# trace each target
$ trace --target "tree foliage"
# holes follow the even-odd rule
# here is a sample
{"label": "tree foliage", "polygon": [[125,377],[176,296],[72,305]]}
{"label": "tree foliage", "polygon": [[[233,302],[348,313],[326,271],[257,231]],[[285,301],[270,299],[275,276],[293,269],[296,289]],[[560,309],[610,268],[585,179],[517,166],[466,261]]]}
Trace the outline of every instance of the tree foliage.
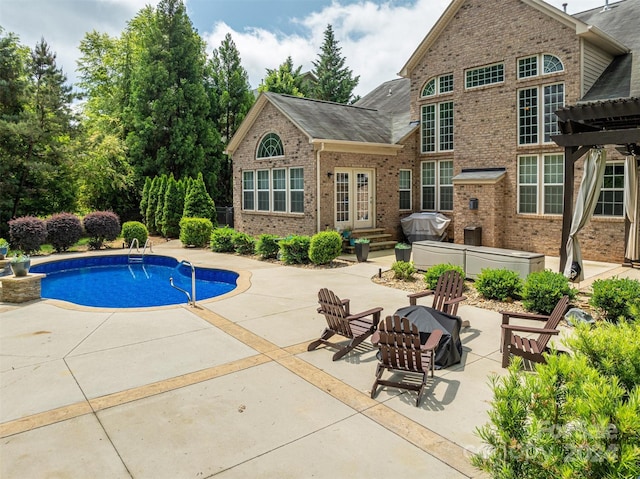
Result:
{"label": "tree foliage", "polygon": [[317,79],[313,93],[313,97],[320,100],[330,101],[340,103],[349,103],[354,99],[353,95],[353,91],[359,82],[359,76],[353,76],[353,72],[345,65],[346,59],[341,54],[341,49],[338,45],[338,41],[335,38],[332,26],[329,24],[324,33],[324,41],[317,61],[313,62],[314,68],[313,73]]}
{"label": "tree foliage", "polygon": [[301,74],[302,65],[294,68],[291,55],[276,69],[266,69],[267,74],[257,91],[262,92],[269,91],[271,92],[296,96],[303,97],[309,96],[311,92],[309,82],[305,80],[305,75]]}

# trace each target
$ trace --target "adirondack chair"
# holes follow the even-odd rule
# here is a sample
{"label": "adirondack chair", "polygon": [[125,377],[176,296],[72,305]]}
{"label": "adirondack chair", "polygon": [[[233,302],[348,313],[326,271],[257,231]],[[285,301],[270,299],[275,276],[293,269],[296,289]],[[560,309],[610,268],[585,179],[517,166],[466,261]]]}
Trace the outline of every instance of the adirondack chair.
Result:
{"label": "adirondack chair", "polygon": [[409,294],[410,305],[415,306],[418,298],[424,297],[430,295],[434,295],[432,307],[440,311],[453,315],[457,315],[458,306],[460,302],[467,298],[462,295],[464,287],[464,278],[456,270],[448,270],[439,277],[435,290],[427,290],[416,293]]}
{"label": "adirondack chair", "polygon": [[[509,366],[511,354],[516,355],[534,362],[546,363],[543,353],[550,351],[547,345],[552,335],[559,335],[558,325],[567,309],[569,302],[569,296],[564,296],[559,300],[551,314],[548,316],[529,313],[501,312],[502,316],[502,367],[504,368]],[[510,318],[516,318],[529,319],[541,321],[546,321],[545,325],[541,328],[537,327],[532,327],[509,324]],[[514,334],[514,332],[539,334],[534,338],[529,338]]]}
{"label": "adirondack chair", "polygon": [[[386,317],[372,337],[372,343],[379,347],[379,363],[376,370],[376,377],[371,392],[371,398],[375,398],[379,385],[417,391],[416,407],[418,407],[424,390],[429,372],[434,376],[435,351],[440,341],[442,334],[442,330],[434,330],[428,338],[425,344],[420,344],[420,334],[417,327],[406,318],[395,315]],[[382,375],[385,370],[392,372],[420,374],[422,378],[419,385],[411,382],[394,381],[390,379],[383,380]]]}
{"label": "adirondack chair", "polygon": [[[374,333],[380,320],[380,315],[383,308],[379,307],[351,315],[348,299],[341,300],[330,289],[323,288],[318,292],[319,307],[317,311],[326,317],[327,326],[319,338],[309,344],[307,350],[312,351],[322,344],[339,349],[333,356],[333,361],[338,360]],[[351,339],[346,346],[327,340],[336,334]]]}

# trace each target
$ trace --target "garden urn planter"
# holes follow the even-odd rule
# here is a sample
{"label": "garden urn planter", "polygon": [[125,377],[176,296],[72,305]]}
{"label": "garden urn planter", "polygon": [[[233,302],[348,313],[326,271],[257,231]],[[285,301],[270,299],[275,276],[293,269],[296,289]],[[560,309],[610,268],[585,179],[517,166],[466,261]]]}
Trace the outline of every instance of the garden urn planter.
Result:
{"label": "garden urn planter", "polygon": [[396,261],[400,261],[409,262],[411,257],[412,248],[411,245],[401,244],[395,246],[395,255]]}
{"label": "garden urn planter", "polygon": [[24,259],[26,260],[14,261],[13,260],[10,262],[10,266],[15,277],[20,277],[27,276],[30,268],[30,259]]}

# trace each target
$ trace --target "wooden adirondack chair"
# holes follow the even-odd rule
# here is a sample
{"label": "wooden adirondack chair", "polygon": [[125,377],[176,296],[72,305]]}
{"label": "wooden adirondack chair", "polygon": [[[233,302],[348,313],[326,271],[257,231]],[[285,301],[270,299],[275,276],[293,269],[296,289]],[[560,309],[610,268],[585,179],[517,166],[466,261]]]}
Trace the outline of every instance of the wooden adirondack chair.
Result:
{"label": "wooden adirondack chair", "polygon": [[[502,367],[508,367],[510,362],[510,355],[517,355],[534,362],[546,363],[543,353],[550,351],[547,345],[552,335],[559,335],[558,324],[566,312],[569,302],[569,296],[564,296],[559,300],[551,314],[548,316],[528,313],[502,312]],[[519,318],[546,321],[545,325],[541,328],[537,327],[529,327],[509,324],[510,318]],[[539,335],[534,338],[529,338],[514,334],[514,332],[532,333],[536,333]]]}
{"label": "wooden adirondack chair", "polygon": [[[426,384],[428,373],[434,374],[435,352],[442,336],[442,330],[434,330],[430,335],[425,344],[420,344],[420,334],[417,327],[406,318],[395,315],[386,317],[372,337],[372,343],[379,347],[379,363],[376,370],[376,377],[371,392],[371,398],[375,398],[379,385],[417,391],[416,408],[420,403],[421,397]],[[422,379],[419,385],[414,383],[381,379],[385,370],[392,372],[421,374]]]}
{"label": "wooden adirondack chair", "polygon": [[[310,343],[307,349],[309,351],[316,349],[321,343],[339,349],[333,356],[334,361],[342,357],[374,333],[380,320],[382,308],[378,307],[354,314],[350,314],[349,299],[340,300],[333,292],[326,288],[322,288],[318,293],[318,297],[320,306],[317,311],[325,316],[327,325],[320,338]],[[345,346],[338,343],[328,341],[328,339],[337,334],[350,339],[349,343]]]}
{"label": "wooden adirondack chair", "polygon": [[456,270],[448,270],[439,277],[435,290],[427,290],[417,293],[409,294],[410,305],[415,306],[418,298],[424,297],[430,295],[434,295],[432,307],[440,311],[453,315],[457,315],[458,306],[460,302],[467,298],[462,295],[464,287],[464,279]]}

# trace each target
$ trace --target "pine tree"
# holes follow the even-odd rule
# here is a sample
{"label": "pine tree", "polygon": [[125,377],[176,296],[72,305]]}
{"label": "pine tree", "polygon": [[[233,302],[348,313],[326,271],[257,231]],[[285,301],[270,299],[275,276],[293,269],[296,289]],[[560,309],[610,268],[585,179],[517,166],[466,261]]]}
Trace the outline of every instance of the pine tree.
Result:
{"label": "pine tree", "polygon": [[202,174],[199,174],[197,178],[190,187],[185,200],[183,216],[186,217],[194,217],[205,218],[211,220],[215,227],[217,223],[215,204],[206,189]]}
{"label": "pine tree", "polygon": [[179,184],[171,174],[168,179],[164,200],[164,205],[162,227],[162,235],[168,238],[176,238],[179,236],[180,230],[179,224],[182,217],[184,206],[184,197],[182,189]]}
{"label": "pine tree", "polygon": [[157,193],[157,202],[155,208],[155,228],[158,233],[163,233],[163,219],[165,196],[166,189],[168,181],[167,174],[161,175]]}
{"label": "pine tree", "polygon": [[145,214],[145,221],[149,232],[154,233],[158,232],[155,222],[155,214],[157,203],[158,191],[160,184],[160,178],[156,176],[153,178],[151,186],[149,192],[149,197],[147,206]]}
{"label": "pine tree", "polygon": [[307,96],[309,92],[306,89],[308,84],[304,81],[304,77],[301,73],[301,66],[294,68],[291,55],[276,69],[266,69],[267,75],[258,89],[261,92],[268,91],[276,93],[285,94],[302,97]]}
{"label": "pine tree", "polygon": [[329,24],[324,33],[324,41],[317,61],[313,62],[314,68],[313,72],[317,79],[313,93],[313,97],[320,100],[330,101],[340,103],[349,103],[353,98],[353,91],[359,82],[359,76],[353,77],[352,71],[347,67],[345,67],[345,59],[341,54],[341,50],[336,39],[331,25]]}
{"label": "pine tree", "polygon": [[143,219],[146,217],[146,210],[148,205],[149,199],[149,195],[152,183],[151,177],[146,177],[141,198],[140,205],[140,214]]}

